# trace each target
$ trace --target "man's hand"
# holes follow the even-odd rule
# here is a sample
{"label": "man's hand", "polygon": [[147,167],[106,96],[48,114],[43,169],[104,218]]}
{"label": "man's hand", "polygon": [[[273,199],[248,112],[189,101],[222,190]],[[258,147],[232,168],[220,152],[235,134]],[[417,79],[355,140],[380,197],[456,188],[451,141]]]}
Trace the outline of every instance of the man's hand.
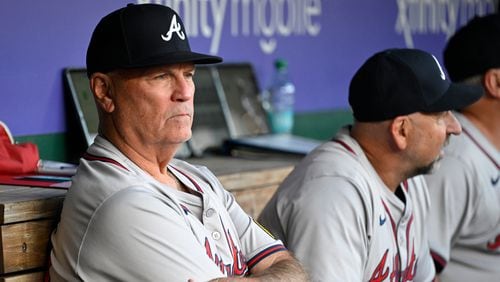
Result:
{"label": "man's hand", "polygon": [[273,254],[265,258],[252,268],[248,277],[238,278],[234,277],[222,278],[211,280],[211,282],[248,281],[298,281],[308,281],[308,276],[298,261],[287,251],[282,251]]}
{"label": "man's hand", "polygon": [[[264,281],[297,281],[295,282],[304,281],[309,281],[308,276],[298,261],[287,251],[282,251],[271,255],[259,262],[256,266],[252,268],[248,277],[224,277],[211,280],[208,282],[231,282],[244,281],[249,282],[253,281],[257,282]],[[188,282],[200,282],[189,279]]]}

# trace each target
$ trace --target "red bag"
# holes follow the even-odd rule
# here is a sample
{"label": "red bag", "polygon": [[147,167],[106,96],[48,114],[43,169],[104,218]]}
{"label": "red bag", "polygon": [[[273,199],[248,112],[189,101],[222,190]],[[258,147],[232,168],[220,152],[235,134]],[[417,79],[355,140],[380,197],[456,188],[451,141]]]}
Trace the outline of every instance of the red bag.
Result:
{"label": "red bag", "polygon": [[34,172],[36,171],[38,163],[40,159],[38,149],[36,144],[30,143],[28,142],[20,144],[15,144],[12,136],[8,128],[4,123],[0,121],[0,174],[22,174]]}

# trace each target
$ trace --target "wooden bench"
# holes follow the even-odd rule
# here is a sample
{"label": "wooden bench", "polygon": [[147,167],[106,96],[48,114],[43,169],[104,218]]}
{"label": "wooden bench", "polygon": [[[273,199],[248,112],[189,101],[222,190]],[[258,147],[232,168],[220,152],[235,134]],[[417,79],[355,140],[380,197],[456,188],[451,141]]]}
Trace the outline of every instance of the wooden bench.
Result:
{"label": "wooden bench", "polygon": [[247,213],[253,217],[257,218],[264,206],[274,193],[283,180],[293,169],[295,165],[299,160],[298,158],[281,158],[245,159],[222,157],[209,157],[211,158],[193,159],[189,160],[190,163],[204,165],[208,167],[218,178],[223,185],[227,190],[232,192],[238,202]]}
{"label": "wooden bench", "polygon": [[[50,234],[58,221],[66,190],[60,189],[0,185],[0,238],[1,242],[0,267],[0,282],[42,281],[46,270],[49,253]],[[213,171],[227,190],[231,191],[244,210],[252,216],[256,218],[283,179],[287,176],[298,159],[287,159],[281,160],[273,159],[257,160],[241,159],[226,157],[209,157],[211,158],[192,159],[188,162],[207,166]]]}
{"label": "wooden bench", "polygon": [[0,267],[0,281],[42,281],[49,253],[48,251],[51,232],[57,223],[58,218],[66,190],[29,187],[13,186],[0,185],[0,236],[1,244]]}

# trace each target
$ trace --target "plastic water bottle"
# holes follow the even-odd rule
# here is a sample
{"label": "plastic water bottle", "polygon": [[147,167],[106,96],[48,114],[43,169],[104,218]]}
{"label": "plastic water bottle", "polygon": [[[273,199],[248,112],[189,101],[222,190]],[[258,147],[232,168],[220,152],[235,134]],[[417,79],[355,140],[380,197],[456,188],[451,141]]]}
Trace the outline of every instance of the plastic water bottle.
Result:
{"label": "plastic water bottle", "polygon": [[290,81],[288,73],[288,66],[286,61],[282,59],[277,59],[275,62],[275,69],[271,84],[262,94],[263,106],[267,113],[270,127],[272,133],[291,133],[293,128],[294,120],[294,102],[295,88],[294,84]]}

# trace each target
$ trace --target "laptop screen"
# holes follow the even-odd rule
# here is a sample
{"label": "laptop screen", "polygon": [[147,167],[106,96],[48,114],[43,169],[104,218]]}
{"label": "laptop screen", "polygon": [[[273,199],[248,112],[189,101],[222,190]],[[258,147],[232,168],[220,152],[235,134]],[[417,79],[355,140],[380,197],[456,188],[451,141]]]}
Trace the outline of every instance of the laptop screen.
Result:
{"label": "laptop screen", "polygon": [[211,148],[220,149],[225,140],[247,136],[265,134],[269,132],[265,113],[258,99],[259,90],[251,63],[243,63],[228,63],[213,65],[205,65],[197,66],[194,78],[196,88],[194,104],[195,108],[195,115],[193,125],[193,136],[189,143],[195,155],[202,155],[206,150]]}
{"label": "laptop screen", "polygon": [[215,79],[217,75],[217,69],[212,66],[206,66],[202,65],[196,67],[194,78],[195,89],[194,106],[194,117],[192,129],[192,137],[189,142],[190,148],[195,156],[201,156],[207,149],[219,149],[223,141],[230,136],[226,121],[228,114],[228,110],[221,102],[224,98],[221,94]]}
{"label": "laptop screen", "polygon": [[82,68],[69,68],[65,70],[65,75],[71,95],[71,99],[76,110],[86,146],[90,146],[93,142],[98,130],[98,116],[96,107],[92,93],[89,86],[89,81],[87,77],[86,69]]}
{"label": "laptop screen", "polygon": [[218,75],[218,81],[221,85],[221,90],[224,94],[225,99],[230,115],[228,119],[228,124],[232,138],[236,138],[244,136],[256,135],[269,133],[266,114],[259,100],[259,89],[252,65],[249,63],[228,63],[217,65]]}

